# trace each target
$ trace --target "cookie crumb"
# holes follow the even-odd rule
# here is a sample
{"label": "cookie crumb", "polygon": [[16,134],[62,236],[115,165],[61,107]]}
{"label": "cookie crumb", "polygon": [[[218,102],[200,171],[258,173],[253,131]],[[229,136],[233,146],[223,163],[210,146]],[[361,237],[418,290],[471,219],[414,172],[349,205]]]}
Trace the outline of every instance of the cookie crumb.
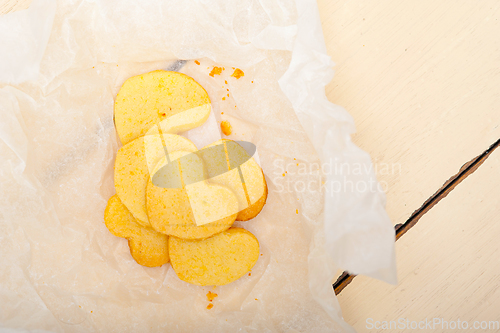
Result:
{"label": "cookie crumb", "polygon": [[221,129],[224,135],[228,136],[229,135],[232,133],[232,127],[229,121],[222,121],[220,127],[221,125]]}
{"label": "cookie crumb", "polygon": [[213,293],[210,291],[206,294],[208,301],[212,302],[214,298],[215,298],[219,295],[215,293]]}
{"label": "cookie crumb", "polygon": [[200,62],[197,60],[193,61],[196,63],[194,64],[200,65]]}
{"label": "cookie crumb", "polygon": [[213,308],[213,304],[211,303],[207,305],[207,309],[209,310]]}
{"label": "cookie crumb", "polygon": [[232,77],[236,77],[234,78],[238,79],[243,76],[244,76],[244,72],[241,69],[237,68],[236,68],[231,76]]}
{"label": "cookie crumb", "polygon": [[209,74],[210,76],[214,77],[214,75],[220,75],[222,72],[222,68],[220,67],[214,66],[212,70]]}

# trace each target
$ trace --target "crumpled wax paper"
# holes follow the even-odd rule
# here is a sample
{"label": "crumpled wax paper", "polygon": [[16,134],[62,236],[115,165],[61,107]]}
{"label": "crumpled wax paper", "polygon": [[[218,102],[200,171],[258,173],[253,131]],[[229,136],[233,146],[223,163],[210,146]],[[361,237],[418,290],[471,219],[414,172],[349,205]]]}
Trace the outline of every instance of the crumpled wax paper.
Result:
{"label": "crumpled wax paper", "polygon": [[[166,1],[80,1],[34,0],[28,10],[0,16],[0,309],[0,328],[16,331],[33,330],[63,332],[336,332],[352,330],[343,320],[331,284],[338,267],[395,283],[394,231],[384,209],[385,197],[381,189],[365,186],[376,181],[369,156],[350,141],[354,121],[345,110],[327,101],[323,88],[333,76],[332,63],[325,50],[317,6],[314,0]],[[254,233],[260,242],[262,255],[250,275],[223,287],[198,287],[179,280],[169,265],[152,269],[137,265],[131,258],[126,240],[112,236],[102,221],[107,199],[114,194],[113,163],[119,145],[113,123],[113,100],[125,78],[156,69],[175,69],[195,77],[208,91],[213,103],[212,124],[228,119],[234,128],[230,138],[256,143],[269,188],[268,202],[258,218],[239,224]],[[207,291],[219,294],[208,311]],[[208,76],[213,66],[225,67],[221,75]],[[230,76],[235,67],[246,73],[240,80]],[[185,136],[200,139],[200,128]],[[351,172],[348,166],[356,166],[367,172]],[[366,185],[349,189],[349,183]]]}

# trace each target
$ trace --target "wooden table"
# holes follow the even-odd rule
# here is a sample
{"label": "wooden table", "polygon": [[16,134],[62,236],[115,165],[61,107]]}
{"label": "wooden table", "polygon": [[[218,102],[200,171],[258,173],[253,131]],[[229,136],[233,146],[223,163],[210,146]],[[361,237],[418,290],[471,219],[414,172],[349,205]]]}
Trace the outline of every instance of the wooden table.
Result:
{"label": "wooden table", "polygon": [[[408,231],[396,243],[399,284],[395,287],[359,275],[338,295],[345,320],[359,331],[381,332],[402,331],[396,325],[391,329],[382,329],[383,321],[407,320],[416,322],[438,318],[448,322],[450,333],[452,321],[467,320],[470,328],[476,321],[500,321],[500,289],[498,283],[500,276],[500,189],[500,150],[489,149],[500,137],[500,3],[495,0],[476,1],[350,0],[336,1],[318,0],[328,52],[337,64],[336,75],[327,88],[329,100],[345,107],[354,117],[358,131],[352,139],[362,148],[370,153],[376,166],[396,165],[395,172],[379,173],[379,180],[387,186],[387,210],[394,224],[401,224],[399,234]],[[444,332],[443,326],[437,325],[428,331]]]}
{"label": "wooden table", "polygon": [[[383,321],[404,325],[440,319],[441,323],[428,331],[443,332],[447,321],[450,332],[456,320],[465,321],[470,329],[476,324],[496,325],[500,319],[500,244],[500,149],[496,150],[500,137],[500,3],[496,0],[469,1],[393,0],[346,0],[340,1],[318,0],[328,52],[337,64],[335,77],[326,90],[330,101],[345,107],[354,117],[358,131],[352,139],[362,148],[371,154],[381,183],[387,190],[387,210],[401,237],[396,243],[399,285],[391,286],[375,280],[359,276],[340,292],[339,299],[345,319],[359,331],[383,332],[402,331],[400,326],[382,330]],[[0,0],[0,14],[29,7],[30,0]]]}

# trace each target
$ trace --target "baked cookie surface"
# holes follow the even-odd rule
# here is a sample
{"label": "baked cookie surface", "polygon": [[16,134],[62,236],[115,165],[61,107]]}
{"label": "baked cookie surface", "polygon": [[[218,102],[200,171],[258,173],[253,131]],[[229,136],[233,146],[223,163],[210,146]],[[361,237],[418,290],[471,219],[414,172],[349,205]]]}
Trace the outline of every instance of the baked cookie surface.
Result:
{"label": "baked cookie surface", "polygon": [[[162,70],[158,70],[132,77],[125,81],[117,95],[114,108],[114,117],[116,129],[123,145],[146,134],[150,128],[164,120],[185,111],[203,106],[207,106],[206,118],[210,112],[210,100],[208,94],[203,87],[192,78],[182,73]],[[190,127],[183,127],[183,131],[199,126],[201,123],[196,122]]]}
{"label": "baked cookie surface", "polygon": [[157,232],[152,229],[141,226],[137,221],[122,203],[116,194],[109,199],[105,212],[104,220],[107,228],[115,236],[128,239],[128,243],[132,257],[138,264],[149,267],[155,267],[160,266],[169,262],[168,243],[168,236]]}
{"label": "baked cookie surface", "polygon": [[232,282],[238,279],[251,270],[256,263],[259,257],[259,243],[255,236],[245,229],[232,227],[232,228],[204,240],[187,240],[171,237],[169,244],[169,250],[172,266],[178,277],[182,280],[189,283],[202,286],[214,285],[221,286]]}

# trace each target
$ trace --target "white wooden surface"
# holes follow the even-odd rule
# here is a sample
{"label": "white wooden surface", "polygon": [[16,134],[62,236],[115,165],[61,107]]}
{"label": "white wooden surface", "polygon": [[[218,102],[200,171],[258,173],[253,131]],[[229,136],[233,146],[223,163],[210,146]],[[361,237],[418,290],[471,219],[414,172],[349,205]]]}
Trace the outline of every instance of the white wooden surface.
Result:
{"label": "white wooden surface", "polygon": [[[395,166],[395,172],[378,174],[379,180],[387,185],[387,210],[394,224],[402,223],[467,162],[481,153],[500,137],[500,2],[493,0],[478,1],[348,0],[338,1],[318,0],[328,52],[337,64],[335,77],[326,90],[330,100],[345,107],[354,117],[358,132],[353,139],[362,148],[369,152],[381,172],[385,165]],[[394,287],[359,276],[339,296],[345,319],[360,331],[366,331],[366,319],[393,320],[403,317],[413,320],[421,320],[428,316],[441,316],[453,320],[458,316],[462,319],[500,320],[494,316],[500,294],[495,293],[499,273],[497,248],[492,243],[500,233],[486,226],[499,221],[494,214],[498,212],[498,192],[494,193],[494,184],[500,180],[499,173],[485,164],[479,168],[481,183],[477,176],[458,186],[446,200],[439,203],[397,242],[397,252],[400,286]],[[491,237],[483,241],[478,235],[490,231]],[[491,194],[490,199],[484,195],[488,190]]]}
{"label": "white wooden surface", "polygon": [[[421,321],[426,319],[441,318],[448,321],[466,320],[472,328],[474,321],[500,321],[500,186],[500,149],[497,149],[478,169],[461,183],[445,198],[424,215],[416,225],[396,243],[399,285],[393,286],[358,275],[338,296],[345,320],[352,325],[360,332],[401,332],[405,330],[385,330],[367,329],[369,317],[376,321],[398,321],[400,317],[413,321]],[[467,332],[467,330],[443,330],[441,325],[428,332]],[[478,332],[499,332],[500,328]]]}
{"label": "white wooden surface", "polygon": [[[370,153],[375,163],[380,166],[379,180],[387,184],[387,210],[394,224],[402,223],[467,162],[487,149],[500,135],[500,4],[499,0],[466,1],[404,0],[318,0],[328,52],[337,64],[335,77],[327,89],[327,95],[332,102],[343,106],[353,115],[358,131],[353,139],[359,146]],[[394,173],[383,174],[385,164],[397,166]]]}

